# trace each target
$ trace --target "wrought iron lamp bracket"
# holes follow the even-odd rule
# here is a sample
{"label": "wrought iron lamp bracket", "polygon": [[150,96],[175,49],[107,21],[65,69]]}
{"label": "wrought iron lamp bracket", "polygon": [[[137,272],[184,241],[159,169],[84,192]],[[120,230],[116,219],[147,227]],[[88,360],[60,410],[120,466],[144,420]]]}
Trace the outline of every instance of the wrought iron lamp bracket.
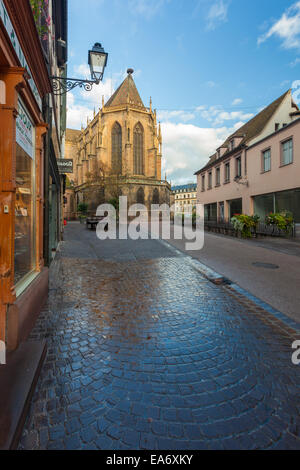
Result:
{"label": "wrought iron lamp bracket", "polygon": [[93,85],[98,85],[101,80],[85,80],[69,78],[61,77],[51,77],[53,92],[54,95],[63,95],[67,93],[77,87],[82,88],[86,91],[92,91]]}

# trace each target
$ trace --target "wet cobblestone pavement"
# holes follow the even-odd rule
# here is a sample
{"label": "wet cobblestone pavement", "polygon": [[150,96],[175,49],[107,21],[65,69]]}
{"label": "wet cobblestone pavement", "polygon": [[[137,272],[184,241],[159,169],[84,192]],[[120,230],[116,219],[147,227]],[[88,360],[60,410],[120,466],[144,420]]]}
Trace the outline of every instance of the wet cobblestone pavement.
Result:
{"label": "wet cobblestone pavement", "polygon": [[262,316],[230,296],[223,288],[213,285],[196,270],[188,257],[156,241],[98,241],[94,232],[88,231],[78,224],[69,224],[60,254],[53,266],[49,300],[38,321],[30,339],[48,338],[48,353],[20,443],[20,449],[158,449],[162,450],[215,449],[300,449],[300,368],[291,363],[293,339],[278,328],[263,321]]}

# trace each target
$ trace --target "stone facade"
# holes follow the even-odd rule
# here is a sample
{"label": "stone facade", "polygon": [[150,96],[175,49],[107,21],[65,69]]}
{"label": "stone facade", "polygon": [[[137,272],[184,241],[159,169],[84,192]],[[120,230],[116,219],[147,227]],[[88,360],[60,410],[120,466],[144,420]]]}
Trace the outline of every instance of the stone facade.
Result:
{"label": "stone facade", "polygon": [[[88,202],[90,211],[94,211],[98,204],[115,196],[115,188],[117,184],[119,195],[128,196],[128,204],[143,203],[149,208],[152,203],[169,203],[170,197],[170,185],[161,179],[162,139],[160,124],[157,124],[156,113],[152,108],[151,99],[149,108],[145,107],[136,88],[132,75],[133,71],[129,68],[127,77],[105,105],[104,100],[98,114],[94,113],[93,121],[88,120],[86,128],[80,131],[68,130],[66,138],[66,148],[65,157],[74,159],[74,174],[67,175],[74,188],[75,207],[81,202]],[[101,202],[100,192],[96,190],[91,200],[90,184],[91,176],[96,188],[98,184],[97,176],[101,181],[105,180],[104,189]],[[66,218],[70,217],[71,209],[69,201],[65,208]],[[72,200],[69,196],[68,201]]]}

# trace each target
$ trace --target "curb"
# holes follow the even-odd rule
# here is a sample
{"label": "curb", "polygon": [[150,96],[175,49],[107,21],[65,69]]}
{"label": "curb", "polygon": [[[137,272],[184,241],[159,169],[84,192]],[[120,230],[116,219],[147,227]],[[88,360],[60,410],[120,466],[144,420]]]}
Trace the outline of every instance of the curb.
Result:
{"label": "curb", "polygon": [[286,315],[260,299],[219,273],[213,270],[188,254],[176,248],[172,245],[164,240],[158,240],[163,244],[173,251],[180,255],[185,255],[189,260],[190,264],[208,280],[218,286],[226,287],[239,296],[242,296],[253,303],[257,307],[264,310],[280,322],[287,328],[289,333],[293,333],[300,334],[300,323],[290,318]]}

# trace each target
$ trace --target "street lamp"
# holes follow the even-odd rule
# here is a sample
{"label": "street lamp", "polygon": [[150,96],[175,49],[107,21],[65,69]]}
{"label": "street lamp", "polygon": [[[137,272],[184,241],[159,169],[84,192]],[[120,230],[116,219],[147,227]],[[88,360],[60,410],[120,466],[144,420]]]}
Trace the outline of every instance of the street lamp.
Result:
{"label": "street lamp", "polygon": [[88,61],[90,68],[91,75],[92,79],[94,79],[96,83],[101,81],[103,77],[105,67],[106,67],[107,63],[108,53],[106,53],[100,43],[95,43],[92,50],[89,51],[89,56]]}
{"label": "street lamp", "polygon": [[90,67],[91,80],[85,80],[72,78],[60,77],[55,76],[51,77],[53,92],[54,95],[61,95],[65,94],[73,89],[78,86],[86,91],[91,91],[94,84],[98,85],[103,78],[105,68],[107,64],[108,53],[106,53],[100,43],[95,43],[92,49],[93,50],[89,50],[88,57],[88,63]]}

